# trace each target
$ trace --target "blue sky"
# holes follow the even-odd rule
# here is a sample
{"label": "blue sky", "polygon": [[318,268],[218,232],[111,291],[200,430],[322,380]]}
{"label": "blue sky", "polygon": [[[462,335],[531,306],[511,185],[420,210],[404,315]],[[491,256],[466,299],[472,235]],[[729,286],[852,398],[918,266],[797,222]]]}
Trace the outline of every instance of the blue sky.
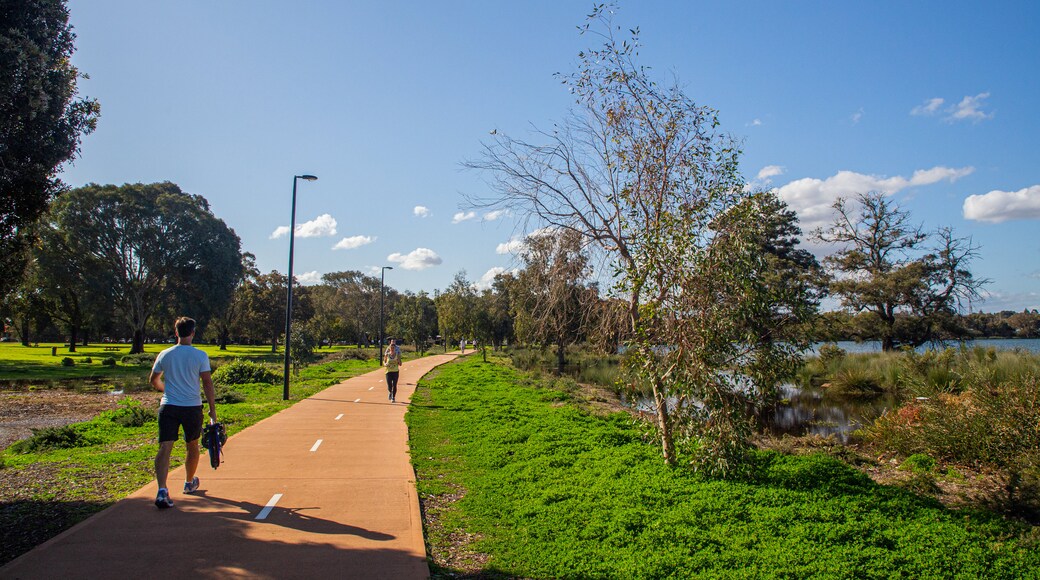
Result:
{"label": "blue sky", "polygon": [[[461,269],[474,281],[517,264],[506,249],[519,232],[515,216],[463,212],[463,195],[485,193],[484,176],[461,168],[461,162],[476,158],[491,129],[521,138],[564,117],[572,101],[553,73],[573,71],[578,53],[595,41],[576,32],[593,4],[561,0],[412,2],[368,0],[234,1],[70,0],[71,21],[78,36],[74,63],[91,78],[81,81],[80,93],[99,99],[103,112],[96,132],[84,139],[81,156],[62,176],[69,185],[170,181],[209,200],[214,212],[236,231],[263,271],[287,269],[289,217],[293,175],[310,173],[320,180],[298,183],[295,273],[306,283],[332,271],[360,270],[378,275],[380,265],[393,266],[386,283],[399,290],[444,290]],[[975,275],[993,280],[975,311],[1040,308],[1040,2],[885,1],[868,3],[793,1],[627,1],[616,11],[616,25],[641,28],[641,60],[664,85],[677,78],[690,98],[719,110],[723,128],[744,142],[743,175],[757,185],[773,188],[800,214],[805,231],[824,223],[834,198],[874,190],[884,191],[927,228],[949,226],[981,247]]]}

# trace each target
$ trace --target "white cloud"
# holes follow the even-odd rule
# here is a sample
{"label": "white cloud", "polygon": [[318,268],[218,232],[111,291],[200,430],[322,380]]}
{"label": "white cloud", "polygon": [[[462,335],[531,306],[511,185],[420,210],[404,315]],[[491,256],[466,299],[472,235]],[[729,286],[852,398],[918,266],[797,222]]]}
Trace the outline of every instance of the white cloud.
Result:
{"label": "white cloud", "polygon": [[294,276],[300,285],[315,285],[321,283],[321,275],[316,271],[312,271],[301,274],[295,275]]}
{"label": "white cloud", "polygon": [[493,267],[483,274],[480,279],[474,284],[477,289],[481,290],[490,289],[496,276],[507,271],[507,269],[500,267]]}
{"label": "white cloud", "polygon": [[[337,222],[330,214],[323,214],[312,220],[296,226],[295,235],[302,238],[315,237],[328,237],[336,235],[336,231]],[[270,239],[276,239],[288,235],[289,231],[289,226],[280,226],[271,234]]]}
{"label": "white cloud", "polygon": [[853,124],[857,124],[861,120],[865,113],[864,109],[862,107],[851,115],[850,119]]}
{"label": "white cloud", "polygon": [[459,212],[453,215],[452,224],[462,223],[461,222],[473,219],[476,217],[476,213],[473,211],[468,212]]}
{"label": "white cloud", "polygon": [[526,245],[524,240],[519,238],[511,238],[508,242],[500,243],[496,248],[496,254],[516,254],[522,251]]}
{"label": "white cloud", "polygon": [[342,239],[331,248],[334,250],[355,249],[359,247],[373,243],[378,237],[370,236],[357,235],[357,236],[346,237]]}
{"label": "white cloud", "polygon": [[963,215],[965,219],[993,223],[998,223],[1015,219],[1040,219],[1040,184],[1013,192],[994,190],[982,195],[972,195],[965,199],[963,206]]}
{"label": "white cloud", "polygon": [[398,253],[394,253],[388,256],[387,260],[391,262],[398,263],[402,269],[409,270],[424,270],[431,267],[439,265],[444,261],[433,250],[426,248],[418,248],[405,255]]}
{"label": "white cloud", "polygon": [[760,119],[756,118],[751,121],[748,125],[753,126],[760,126],[764,123]]}
{"label": "white cloud", "polygon": [[413,211],[414,215],[421,218],[425,218],[431,215],[431,211],[427,207],[420,205],[414,207]]}
{"label": "white cloud", "polygon": [[911,110],[910,114],[916,116],[930,116],[936,114],[945,101],[943,98],[933,98],[925,101],[924,104],[916,106]]}
{"label": "white cloud", "polygon": [[502,209],[500,210],[494,210],[486,213],[483,218],[484,221],[494,221],[511,215],[511,212],[507,209]]}
{"label": "white cloud", "polygon": [[758,172],[757,177],[758,180],[765,180],[767,181],[771,178],[777,176],[782,175],[785,171],[783,167],[775,165],[770,165],[763,168]]}
{"label": "white cloud", "polygon": [[815,228],[828,225],[832,218],[832,205],[839,197],[850,198],[860,194],[876,191],[891,195],[909,187],[928,185],[943,181],[953,182],[973,172],[974,167],[955,168],[935,167],[930,169],[917,171],[908,179],[902,176],[884,177],[862,174],[850,171],[841,171],[827,179],[805,178],[793,181],[779,188],[778,194],[799,216],[804,231],[809,231]]}
{"label": "white cloud", "polygon": [[990,93],[986,92],[973,96],[966,96],[957,104],[948,109],[949,115],[945,120],[951,122],[966,120],[970,120],[976,123],[993,117],[992,113],[986,113],[981,110],[983,100],[989,97]]}

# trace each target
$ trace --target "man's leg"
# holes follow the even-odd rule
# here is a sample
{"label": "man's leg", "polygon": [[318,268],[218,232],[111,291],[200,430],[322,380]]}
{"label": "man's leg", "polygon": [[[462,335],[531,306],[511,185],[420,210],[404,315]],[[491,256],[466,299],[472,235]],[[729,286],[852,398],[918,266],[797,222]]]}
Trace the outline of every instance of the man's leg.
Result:
{"label": "man's leg", "polygon": [[194,439],[194,440],[186,442],[186,452],[185,468],[186,472],[185,479],[185,483],[191,483],[197,471],[200,457],[199,439]]}
{"label": "man's leg", "polygon": [[159,489],[164,489],[168,488],[167,483],[167,479],[170,462],[170,458],[175,441],[164,441],[159,443],[159,450],[154,461],[155,473]]}

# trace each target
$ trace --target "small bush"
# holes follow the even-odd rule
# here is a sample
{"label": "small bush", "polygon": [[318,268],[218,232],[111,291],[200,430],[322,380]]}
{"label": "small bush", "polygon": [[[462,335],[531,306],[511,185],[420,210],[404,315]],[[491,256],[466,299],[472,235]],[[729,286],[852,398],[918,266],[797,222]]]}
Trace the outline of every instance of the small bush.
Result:
{"label": "small bush", "polygon": [[903,470],[910,471],[914,473],[931,473],[935,468],[936,464],[936,460],[926,454],[913,454],[907,458],[899,468]]}
{"label": "small bush", "polygon": [[215,402],[222,404],[232,404],[244,402],[246,400],[246,396],[239,392],[234,390],[228,389],[224,387],[217,387],[215,391]]}
{"label": "small bush", "polygon": [[281,377],[262,364],[244,360],[236,360],[221,366],[214,371],[212,376],[214,381],[220,384],[230,384],[234,385],[256,383],[273,384],[279,381]]}
{"label": "small bush", "polygon": [[819,351],[819,359],[825,364],[829,364],[834,361],[839,361],[845,358],[847,354],[846,350],[832,344],[825,344],[820,346]]}
{"label": "small bush", "polygon": [[154,362],[155,356],[145,353],[138,353],[140,354],[126,355],[121,358],[121,363],[129,366],[150,365]]}
{"label": "small bush", "polygon": [[38,429],[32,429],[33,434],[29,438],[17,441],[8,448],[14,452],[23,454],[50,450],[92,446],[98,442],[98,440],[85,434],[71,425]]}
{"label": "small bush", "polygon": [[110,367],[115,367],[116,365],[116,361],[115,359],[111,357],[107,357],[102,360],[100,364],[103,366]]}
{"label": "small bush", "polygon": [[86,357],[83,359],[83,363],[87,364],[91,364],[93,361],[91,357]]}
{"label": "small bush", "polygon": [[877,380],[868,370],[852,367],[847,367],[836,373],[832,380],[828,394],[856,397],[873,397],[882,393],[882,389]]}
{"label": "small bush", "polygon": [[72,358],[68,357],[64,357],[61,361],[61,365],[65,367],[70,367],[75,366],[75,362]]}
{"label": "small bush", "polygon": [[134,399],[128,397],[119,402],[120,407],[114,411],[110,416],[111,420],[116,423],[126,428],[139,427],[157,421],[157,412],[152,409],[146,408]]}

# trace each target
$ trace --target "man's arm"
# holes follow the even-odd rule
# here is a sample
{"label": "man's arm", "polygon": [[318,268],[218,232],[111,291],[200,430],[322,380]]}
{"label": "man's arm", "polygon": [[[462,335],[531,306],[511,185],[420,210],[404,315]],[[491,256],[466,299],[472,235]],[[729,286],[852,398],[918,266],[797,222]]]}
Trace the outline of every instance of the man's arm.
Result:
{"label": "man's arm", "polygon": [[211,375],[211,371],[202,371],[200,374],[204,391],[209,405],[209,416],[214,423],[216,422],[215,395],[215,390]]}
{"label": "man's arm", "polygon": [[149,382],[153,387],[156,390],[160,392],[164,392],[165,388],[164,382],[162,378],[162,372],[157,372],[152,370],[149,377]]}

